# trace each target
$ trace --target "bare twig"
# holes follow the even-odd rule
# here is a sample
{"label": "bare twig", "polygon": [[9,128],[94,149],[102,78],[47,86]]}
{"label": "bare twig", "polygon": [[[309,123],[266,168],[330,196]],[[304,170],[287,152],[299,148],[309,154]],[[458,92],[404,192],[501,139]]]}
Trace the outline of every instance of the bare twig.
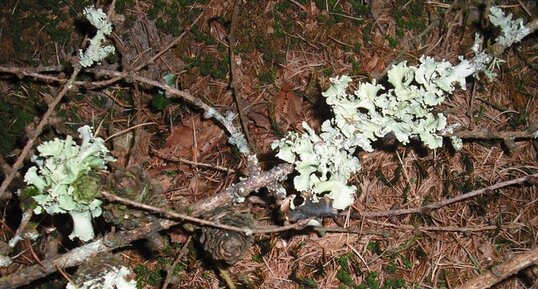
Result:
{"label": "bare twig", "polygon": [[136,129],[143,126],[152,125],[156,125],[156,123],[154,122],[148,122],[146,123],[141,123],[130,127],[121,131],[115,133],[111,135],[104,140],[106,142],[113,138],[126,133],[134,129]]}
{"label": "bare twig", "polygon": [[260,226],[252,228],[243,228],[224,224],[195,217],[190,216],[186,214],[178,213],[173,211],[152,206],[117,196],[108,192],[102,191],[101,195],[109,201],[113,202],[117,202],[141,209],[152,212],[158,213],[167,218],[176,219],[191,222],[196,224],[214,227],[230,231],[241,232],[247,234],[261,234],[274,233],[296,229],[302,229],[311,219],[302,220],[302,221],[291,225],[281,226]]}
{"label": "bare twig", "polygon": [[204,111],[204,115],[207,117],[212,117],[224,127],[231,137],[240,133],[229,120],[213,108],[199,99],[193,96],[190,92],[178,89],[151,79],[133,73],[121,72],[103,69],[89,69],[85,71],[116,78],[128,78],[131,80],[146,84],[155,87],[162,89],[172,97],[178,97]]}
{"label": "bare twig", "polygon": [[69,79],[62,89],[49,105],[47,110],[36,127],[34,131],[34,135],[30,136],[25,146],[12,167],[10,174],[6,176],[6,177],[0,186],[0,199],[4,198],[7,189],[9,185],[13,180],[17,172],[22,166],[24,160],[31,149],[38,136],[40,135],[48,121],[49,118],[54,111],[56,107],[60,102],[65,95],[72,87],[76,77],[79,73],[81,69],[80,65],[76,64],[73,72]]}
{"label": "bare twig", "polygon": [[451,232],[479,232],[496,230],[517,229],[525,226],[522,224],[513,224],[497,226],[495,225],[482,225],[469,227],[447,226],[424,226],[402,225],[376,221],[374,220],[366,220],[367,222],[389,227],[400,230],[409,230],[428,231]]}
{"label": "bare twig", "polygon": [[482,130],[467,131],[467,130],[456,131],[453,133],[441,133],[440,136],[446,137],[455,136],[459,137],[463,139],[489,139],[487,140],[496,139],[503,139],[501,140],[510,139],[526,139],[535,138],[535,136],[538,131],[538,129],[531,126],[529,129],[521,131],[504,131]]}
{"label": "bare twig", "polygon": [[346,233],[350,234],[369,235],[377,235],[382,236],[385,238],[390,238],[394,236],[390,233],[385,231],[375,230],[368,230],[358,229],[347,227],[314,227],[311,229],[321,234],[332,233]]}
{"label": "bare twig", "polygon": [[[126,246],[136,240],[144,238],[153,233],[167,229],[179,223],[174,221],[163,219],[158,220],[145,224],[133,230],[116,233],[109,233],[103,238],[93,242],[74,249],[65,254],[41,261],[40,265],[35,265],[27,267],[7,276],[0,278],[0,289],[13,289],[25,285],[54,272],[59,268],[64,268],[76,266],[83,263],[86,259],[99,253],[107,252],[112,250]],[[307,219],[295,224],[280,227],[276,226],[256,227],[251,231],[259,234],[263,234],[280,232],[290,230],[302,229],[311,219]],[[238,231],[245,232],[245,229],[231,226],[217,225],[217,227]],[[202,220],[188,216],[184,220],[191,219],[195,221]],[[149,209],[159,212],[160,208],[149,207]],[[203,213],[199,210],[195,210],[192,214],[198,214]],[[206,225],[216,225],[211,222]],[[181,213],[177,216],[185,217]],[[205,219],[201,222],[205,224]]]}
{"label": "bare twig", "polygon": [[182,248],[171,266],[168,268],[166,277],[161,289],[166,289],[173,279],[175,267],[176,267],[183,257],[188,251],[188,247],[191,243],[192,237],[189,237],[185,243],[184,243]]}
{"label": "bare twig", "polygon": [[435,203],[430,204],[422,207],[417,208],[405,209],[391,210],[380,212],[363,212],[359,215],[366,218],[381,217],[394,216],[408,214],[428,212],[429,211],[438,209],[451,204],[484,194],[490,192],[494,190],[513,185],[520,184],[524,183],[532,179],[538,178],[538,173],[535,174],[511,180],[498,183],[481,189],[475,190],[465,194],[461,195],[448,199]]}
{"label": "bare twig", "polygon": [[503,263],[496,265],[486,272],[464,284],[464,285],[455,288],[459,289],[481,289],[488,288],[500,282],[506,278],[534,264],[538,264],[538,247],[537,247],[517,255]]}
{"label": "bare twig", "polygon": [[151,153],[162,159],[175,162],[184,163],[192,166],[205,168],[210,169],[217,170],[225,172],[229,174],[233,174],[235,171],[232,169],[227,168],[222,166],[210,164],[191,161],[186,159],[177,157],[169,156],[152,148]]}
{"label": "bare twig", "polygon": [[232,89],[232,93],[237,107],[237,111],[239,116],[240,123],[246,138],[251,148],[254,149],[252,143],[248,129],[247,125],[247,121],[244,115],[243,110],[244,107],[242,97],[240,91],[240,86],[241,80],[239,68],[240,62],[240,58],[236,57],[235,50],[235,46],[236,42],[235,35],[238,25],[239,11],[242,5],[241,0],[235,0],[234,2],[230,28],[228,36],[229,47],[230,65],[230,82],[229,84]]}

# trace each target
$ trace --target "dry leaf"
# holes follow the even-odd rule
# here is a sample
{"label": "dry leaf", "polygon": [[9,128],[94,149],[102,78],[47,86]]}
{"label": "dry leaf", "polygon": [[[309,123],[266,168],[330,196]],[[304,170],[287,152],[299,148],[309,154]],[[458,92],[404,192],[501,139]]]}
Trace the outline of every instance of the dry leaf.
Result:
{"label": "dry leaf", "polygon": [[[275,120],[280,124],[284,123],[284,128],[287,130],[290,124],[295,124],[298,120],[298,116],[302,109],[302,98],[300,97],[294,92],[292,84],[286,81],[282,85],[281,90],[276,98]],[[287,120],[282,120],[285,118]]]}

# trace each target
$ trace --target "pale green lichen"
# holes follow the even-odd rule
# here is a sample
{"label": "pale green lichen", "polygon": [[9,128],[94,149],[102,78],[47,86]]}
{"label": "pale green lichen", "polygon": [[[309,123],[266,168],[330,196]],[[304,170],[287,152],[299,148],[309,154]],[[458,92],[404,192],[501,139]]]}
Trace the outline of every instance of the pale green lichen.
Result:
{"label": "pale green lichen", "polygon": [[90,40],[90,44],[87,48],[86,51],[80,50],[80,65],[84,67],[90,67],[95,63],[99,63],[109,55],[115,52],[115,47],[112,45],[104,45],[106,38],[112,31],[112,24],[108,20],[107,15],[100,9],[96,9],[93,7],[86,7],[83,12],[85,16],[92,25],[98,29],[94,37]]}
{"label": "pale green lichen", "polygon": [[[412,138],[420,140],[428,148],[434,149],[442,146],[444,140],[438,133],[446,128],[447,122],[445,115],[433,112],[433,108],[442,103],[457,88],[466,89],[466,78],[470,76],[478,77],[478,73],[484,73],[490,78],[495,76],[492,70],[499,61],[482,50],[482,39],[477,36],[472,47],[475,56],[469,60],[459,57],[459,62],[456,66],[445,60],[437,61],[428,56],[421,56],[418,66],[408,66],[405,61],[391,67],[388,73],[389,88],[375,82],[358,84],[358,89],[350,94],[347,90],[352,78],[345,76],[331,78],[332,85],[323,94],[335,117],[323,122],[319,135],[305,123],[303,123],[304,133],[291,132],[284,139],[273,142],[272,148],[278,150],[277,157],[294,165],[298,174],[294,179],[294,186],[299,192],[311,191],[315,202],[321,195],[326,195],[333,200],[333,208],[342,209],[352,204],[356,188],[347,184],[351,175],[360,169],[359,161],[353,155],[358,147],[369,152],[374,150],[372,142],[391,134],[402,144],[408,144]],[[491,13],[497,15],[495,19],[500,21],[504,27],[509,27],[512,34],[517,34],[518,42],[524,36],[521,28],[517,32],[513,26],[521,26],[521,21],[511,22],[510,16],[502,20],[494,8]],[[450,139],[456,150],[461,149],[463,143],[461,139],[453,135]]]}
{"label": "pale green lichen", "polygon": [[91,219],[101,214],[101,201],[96,198],[98,194],[96,183],[90,173],[104,169],[107,162],[113,160],[104,144],[104,140],[98,137],[94,137],[89,126],[85,126],[78,129],[82,142],[80,146],[76,144],[72,137],[68,136],[62,140],[57,138],[51,141],[45,142],[37,147],[40,156],[33,155],[32,159],[36,166],[31,167],[25,175],[24,179],[27,184],[35,187],[39,193],[31,198],[38,204],[34,211],[37,215],[45,212],[49,214],[69,213],[73,219],[74,228],[70,238],[77,237],[83,241],[87,241],[93,238],[94,234]]}
{"label": "pale green lichen", "polygon": [[508,47],[515,43],[519,42],[526,36],[530,33],[530,30],[523,24],[523,20],[521,19],[512,20],[512,16],[511,12],[507,17],[504,12],[500,8],[493,6],[489,8],[489,18],[492,24],[493,24],[501,29],[501,34],[496,38],[496,42],[506,47]]}

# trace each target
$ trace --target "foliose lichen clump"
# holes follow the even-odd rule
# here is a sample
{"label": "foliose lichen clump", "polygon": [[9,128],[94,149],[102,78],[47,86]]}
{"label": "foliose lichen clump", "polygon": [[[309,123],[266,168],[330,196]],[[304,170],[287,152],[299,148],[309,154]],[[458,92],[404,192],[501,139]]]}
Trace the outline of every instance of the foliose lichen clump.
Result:
{"label": "foliose lichen clump", "polygon": [[[471,49],[475,55],[470,61],[461,56],[456,66],[445,60],[438,61],[428,56],[422,56],[418,65],[410,66],[404,61],[392,66],[388,72],[388,86],[386,87],[373,81],[369,83],[358,83],[358,89],[351,93],[347,91],[352,80],[347,75],[331,78],[331,85],[323,94],[334,115],[332,119],[324,121],[318,134],[304,121],[302,125],[304,133],[290,132],[286,137],[273,143],[272,148],[278,150],[277,157],[289,163],[294,164],[298,174],[294,179],[294,187],[301,192],[310,191],[315,202],[325,195],[333,200],[333,208],[344,209],[353,203],[356,187],[347,184],[349,178],[361,168],[359,161],[354,155],[358,147],[371,153],[374,149],[371,143],[390,134],[403,144],[407,144],[412,139],[418,139],[428,148],[434,149],[442,146],[443,138],[436,133],[445,129],[448,123],[445,114],[433,112],[433,108],[442,103],[458,88],[466,89],[466,78],[470,76],[478,77],[478,73],[483,73],[490,79],[496,75],[492,70],[499,61],[481,49],[482,40],[477,36]],[[502,35],[496,40],[507,46],[519,41],[529,33],[520,20],[512,21],[510,14],[507,18],[500,10],[492,9],[490,17],[495,25],[501,25]],[[461,139],[452,136],[451,140],[457,150],[462,147]]]}
{"label": "foliose lichen clump", "polygon": [[73,219],[73,232],[68,236],[72,239],[76,237],[83,241],[87,241],[95,237],[91,219],[102,214],[101,201],[97,199],[99,192],[99,181],[96,172],[106,169],[106,162],[115,160],[110,155],[108,150],[104,144],[104,140],[94,136],[89,126],[84,126],[78,129],[82,142],[80,146],[69,136],[64,139],[56,139],[42,143],[36,148],[40,155],[33,155],[32,160],[36,165],[31,167],[25,175],[24,180],[29,186],[33,192],[31,196],[36,203],[34,211],[37,215],[45,212],[49,214],[68,213]]}

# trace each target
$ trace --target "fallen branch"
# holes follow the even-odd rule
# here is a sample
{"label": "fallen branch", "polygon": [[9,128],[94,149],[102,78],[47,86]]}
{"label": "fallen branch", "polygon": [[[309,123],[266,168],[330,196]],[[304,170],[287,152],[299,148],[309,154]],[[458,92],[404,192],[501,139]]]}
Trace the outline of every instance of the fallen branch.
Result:
{"label": "fallen branch", "polygon": [[191,206],[196,209],[201,213],[211,212],[213,209],[230,203],[235,199],[247,197],[251,192],[283,180],[293,171],[293,165],[289,164],[280,164],[267,171],[261,172],[257,177],[248,179],[233,185],[221,192],[208,199],[199,201]]}
{"label": "fallen branch", "polygon": [[[164,219],[159,219],[150,223],[144,224],[133,230],[106,234],[104,238],[98,240],[74,249],[62,255],[49,259],[44,260],[39,264],[27,267],[7,276],[0,278],[0,289],[10,289],[19,287],[30,283],[57,271],[57,268],[66,268],[80,265],[88,258],[97,254],[109,251],[129,245],[133,241],[144,238],[149,235],[169,228],[178,224],[178,222]],[[198,222],[202,220],[204,225],[216,225],[212,222],[204,223],[208,221],[192,217],[193,216],[199,216],[221,205],[230,204],[234,197],[236,191],[242,196],[246,196],[252,191],[259,189],[268,184],[272,183],[276,180],[286,176],[292,171],[292,165],[284,164],[275,167],[271,170],[262,173],[256,178],[237,183],[226,190],[207,199],[198,202],[191,206],[192,210],[191,216],[178,213],[170,214],[171,217],[176,214],[176,218],[189,221]],[[302,229],[311,220],[307,219],[294,224],[285,226],[266,226],[253,228],[250,232],[258,234],[263,234],[280,232],[284,231]],[[245,232],[245,228],[216,224],[217,227],[238,231]],[[161,209],[141,204],[158,213]],[[125,202],[130,204],[129,199]],[[141,203],[133,202],[137,205]]]}
{"label": "fallen branch", "polygon": [[49,259],[42,260],[40,264],[35,265],[24,268],[6,276],[0,277],[0,289],[11,289],[26,285],[36,280],[55,272],[60,268],[65,268],[77,266],[96,254],[110,251],[114,249],[126,246],[136,240],[141,239],[152,233],[167,229],[176,224],[176,222],[165,220],[159,220],[141,226],[134,230],[120,232],[118,233],[108,233],[105,237],[98,240],[74,249],[62,255]]}
{"label": "fallen branch", "polygon": [[362,217],[369,218],[380,217],[395,216],[407,214],[419,213],[423,213],[438,209],[451,204],[484,194],[490,192],[494,190],[513,185],[520,184],[527,182],[533,185],[536,185],[536,181],[538,177],[538,173],[535,174],[515,179],[502,182],[461,195],[448,199],[435,203],[430,204],[422,207],[417,208],[403,209],[391,210],[380,212],[361,212],[360,215]]}
{"label": "fallen branch", "polygon": [[274,233],[296,229],[302,229],[311,219],[303,220],[294,224],[283,226],[261,226],[250,228],[233,226],[203,219],[161,208],[152,206],[117,196],[108,192],[103,192],[100,193],[104,198],[111,202],[117,202],[141,209],[151,212],[157,213],[169,219],[177,219],[205,226],[209,226],[229,231],[239,232],[247,234],[259,234]]}
{"label": "fallen branch", "polygon": [[527,139],[536,138],[536,134],[538,133],[538,128],[530,126],[527,130],[517,131],[502,131],[482,130],[468,131],[466,130],[456,131],[453,133],[441,133],[440,136],[447,137],[456,136],[463,139],[478,139],[483,140],[500,139],[504,140],[511,139]]}
{"label": "fallen branch", "polygon": [[491,269],[461,286],[455,288],[457,289],[479,289],[488,288],[500,282],[506,278],[534,264],[538,264],[538,247],[519,254],[501,264],[493,266]]}

